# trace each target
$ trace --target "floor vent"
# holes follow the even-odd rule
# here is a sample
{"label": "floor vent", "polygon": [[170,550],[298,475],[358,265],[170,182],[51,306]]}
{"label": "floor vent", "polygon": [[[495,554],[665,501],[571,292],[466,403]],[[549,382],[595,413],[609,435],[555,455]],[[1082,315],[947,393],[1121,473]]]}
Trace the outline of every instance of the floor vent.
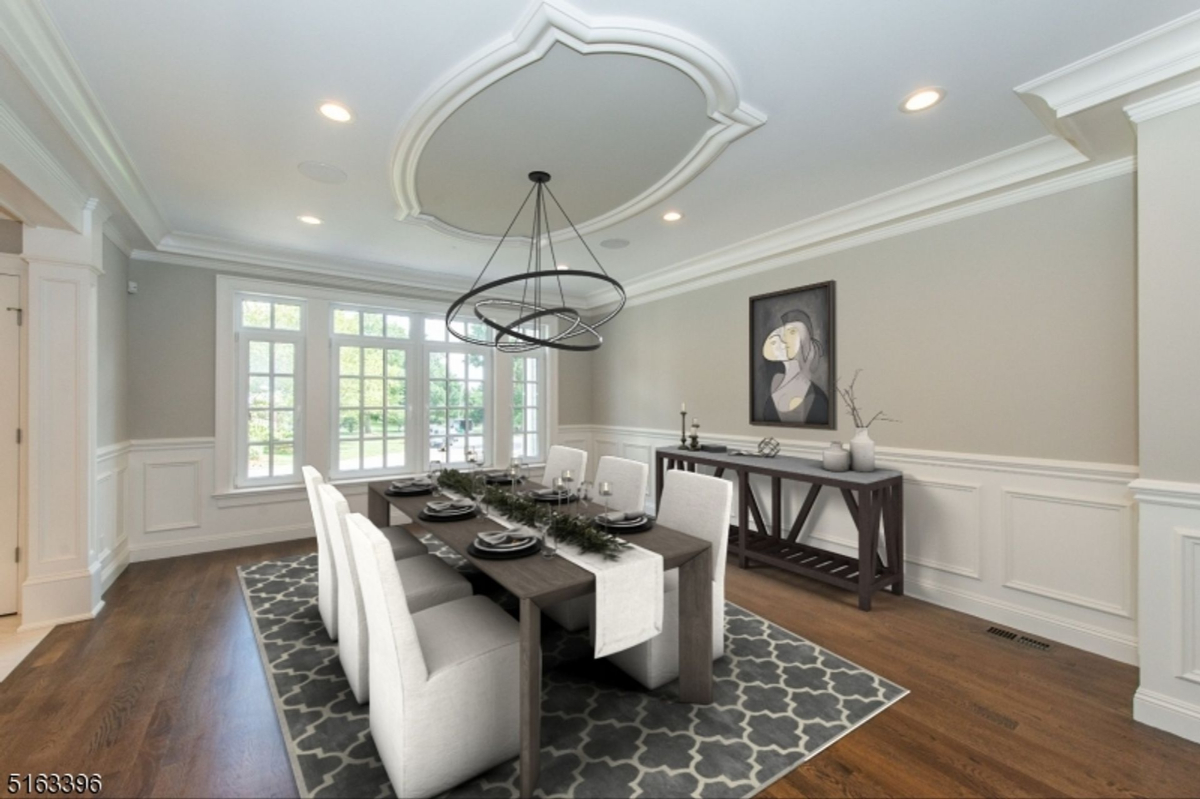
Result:
{"label": "floor vent", "polygon": [[1048,650],[1052,647],[1050,643],[1033,638],[1002,628],[992,626],[987,629],[987,633],[1010,641],[1015,643],[1039,650],[1044,651]]}

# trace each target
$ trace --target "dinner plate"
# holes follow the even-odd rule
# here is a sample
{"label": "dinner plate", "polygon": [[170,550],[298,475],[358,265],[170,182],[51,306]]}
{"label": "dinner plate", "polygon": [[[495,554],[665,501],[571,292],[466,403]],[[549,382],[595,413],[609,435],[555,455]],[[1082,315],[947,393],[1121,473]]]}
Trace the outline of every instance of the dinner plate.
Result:
{"label": "dinner plate", "polygon": [[527,494],[528,497],[537,502],[554,503],[568,503],[573,502],[578,498],[573,494],[543,494],[536,491],[532,491]]}
{"label": "dinner plate", "polygon": [[525,478],[522,477],[515,480],[507,474],[490,474],[486,476],[487,483],[495,485],[510,485],[515,482],[519,484],[524,482]]}
{"label": "dinner plate", "polygon": [[618,534],[635,533],[644,532],[653,529],[655,518],[647,514],[641,520],[634,522],[629,522],[611,523],[603,520],[602,516],[593,518],[594,523],[601,529],[611,533]]}
{"label": "dinner plate", "polygon": [[517,559],[527,557],[541,551],[542,547],[542,543],[540,539],[535,539],[534,545],[516,550],[503,552],[495,552],[478,549],[473,541],[467,548],[467,553],[472,556],[480,559],[497,560],[504,560]]}
{"label": "dinner plate", "polygon": [[474,518],[477,514],[477,508],[473,506],[469,508],[457,509],[441,512],[422,509],[419,513],[419,518],[426,521],[437,522],[442,522],[459,521]]}
{"label": "dinner plate", "polygon": [[421,486],[395,487],[389,486],[384,493],[391,496],[414,496],[431,495],[433,491],[432,486]]}
{"label": "dinner plate", "polygon": [[537,537],[528,535],[517,535],[511,537],[519,540],[519,543],[496,545],[491,544],[478,537],[473,542],[476,548],[480,550],[495,553],[519,551],[534,545],[539,540]]}

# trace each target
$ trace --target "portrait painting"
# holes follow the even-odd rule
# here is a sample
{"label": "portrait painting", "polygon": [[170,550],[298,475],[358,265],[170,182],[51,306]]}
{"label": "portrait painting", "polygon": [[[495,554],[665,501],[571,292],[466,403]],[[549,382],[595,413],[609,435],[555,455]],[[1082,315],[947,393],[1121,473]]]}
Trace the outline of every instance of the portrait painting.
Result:
{"label": "portrait painting", "polygon": [[753,297],[750,301],[750,419],[751,424],[835,429],[835,283],[831,281]]}

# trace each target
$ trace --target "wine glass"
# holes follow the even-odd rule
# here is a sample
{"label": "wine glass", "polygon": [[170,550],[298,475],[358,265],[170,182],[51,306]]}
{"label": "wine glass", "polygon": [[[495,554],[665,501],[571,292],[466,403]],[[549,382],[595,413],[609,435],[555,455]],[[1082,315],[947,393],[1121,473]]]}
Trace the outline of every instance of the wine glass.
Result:
{"label": "wine glass", "polygon": [[510,464],[507,470],[507,475],[509,480],[511,492],[516,495],[517,486],[520,481],[521,473],[521,466],[518,460],[513,460]]}
{"label": "wine glass", "polygon": [[552,506],[546,505],[540,505],[535,513],[535,527],[542,532],[543,549],[541,553],[543,558],[553,558],[556,550],[556,543],[552,542],[555,516]]}
{"label": "wine glass", "polygon": [[611,482],[607,481],[601,481],[598,485],[598,492],[600,496],[604,498],[604,517],[607,522],[609,511],[609,499],[613,493]]}
{"label": "wine glass", "polygon": [[561,472],[559,480],[567,495],[561,499],[570,504],[572,500],[571,491],[571,485],[576,481],[573,473],[570,469],[566,469]]}
{"label": "wine glass", "polygon": [[593,481],[585,480],[580,483],[578,496],[581,512],[584,510],[584,506],[590,503],[594,486]]}
{"label": "wine glass", "polygon": [[486,475],[481,471],[476,471],[471,478],[472,492],[482,512],[486,515],[486,511],[483,507],[483,498],[488,486]]}
{"label": "wine glass", "polygon": [[432,495],[436,497],[440,496],[440,489],[439,480],[443,467],[442,462],[438,460],[431,460],[429,466],[429,470],[428,477],[432,485]]}

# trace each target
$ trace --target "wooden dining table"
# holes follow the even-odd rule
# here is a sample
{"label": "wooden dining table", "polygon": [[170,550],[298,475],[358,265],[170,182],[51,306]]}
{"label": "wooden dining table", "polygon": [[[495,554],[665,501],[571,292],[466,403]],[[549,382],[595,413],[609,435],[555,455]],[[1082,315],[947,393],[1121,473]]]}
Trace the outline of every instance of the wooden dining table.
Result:
{"label": "wooden dining table", "polygon": [[[432,534],[517,598],[519,605],[520,639],[520,747],[519,778],[521,797],[533,796],[540,773],[541,683],[541,608],[595,592],[594,574],[559,555],[549,559],[537,555],[513,560],[477,559],[466,551],[479,532],[498,530],[501,523],[483,516],[452,522],[421,522],[418,516],[431,496],[394,496],[387,493],[390,480],[369,484],[368,517],[377,527],[390,524],[390,507],[394,507],[415,521],[412,525]],[[711,704],[713,696],[712,647],[712,545],[707,541],[657,524],[649,531],[624,535],[628,541],[662,556],[664,570],[679,569],[679,701],[694,704]],[[568,507],[571,512],[595,515],[604,509],[597,504],[577,502]],[[541,487],[535,483],[526,482],[518,491]]]}

